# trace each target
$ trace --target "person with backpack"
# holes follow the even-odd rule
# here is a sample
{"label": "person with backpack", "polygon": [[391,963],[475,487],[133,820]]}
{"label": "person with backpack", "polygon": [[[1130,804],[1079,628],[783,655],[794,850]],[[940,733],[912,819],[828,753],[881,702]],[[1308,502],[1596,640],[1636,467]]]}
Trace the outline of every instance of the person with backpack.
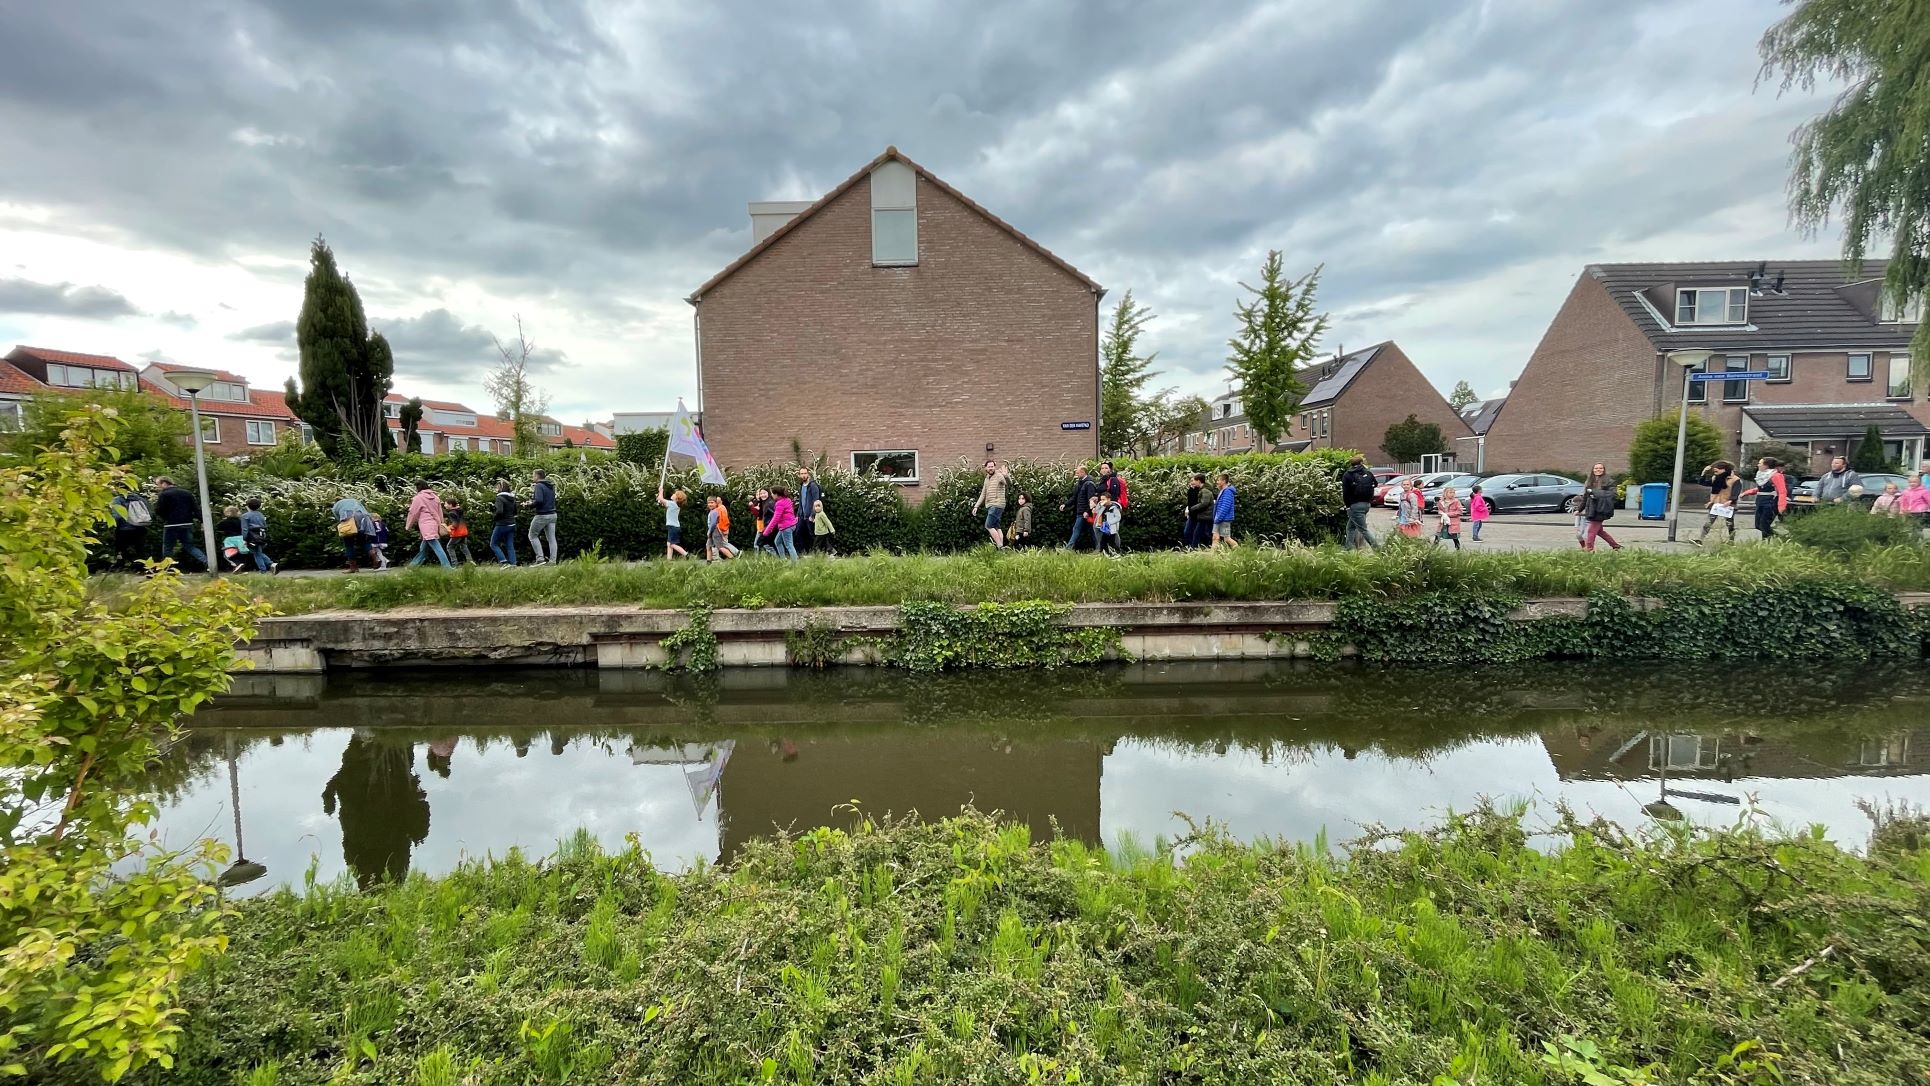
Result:
{"label": "person with backpack", "polygon": [[241,533],[244,546],[252,556],[256,572],[278,573],[278,566],[265,551],[265,545],[268,539],[267,521],[261,508],[263,503],[259,497],[250,497],[246,503],[246,509],[240,516]]}
{"label": "person with backpack", "polygon": [[139,563],[148,557],[148,526],[152,521],[152,510],[145,496],[141,494],[135,480],[129,478],[126,490],[111,501],[110,510],[114,524],[113,545],[116,565],[131,569],[139,569]]}
{"label": "person with backpack", "polygon": [[[1093,534],[1095,526],[1091,516],[1092,500],[1096,493],[1096,487],[1084,463],[1074,466],[1075,489],[1069,502],[1061,505],[1062,511],[1070,510],[1072,514],[1072,528],[1064,549],[1076,550],[1082,534]],[[1097,547],[1096,535],[1093,543]]]}
{"label": "person with backpack", "polygon": [[215,525],[217,544],[227,572],[238,573],[243,571],[244,563],[251,564],[248,549],[244,541],[240,507],[231,505],[223,508],[223,517]]}
{"label": "person with backpack", "polygon": [[1612,550],[1618,551],[1623,548],[1606,529],[1606,523],[1614,514],[1617,504],[1616,487],[1603,464],[1594,464],[1591,473],[1584,483],[1584,490],[1580,498],[1581,514],[1586,522],[1580,545],[1582,550],[1594,552],[1597,539],[1606,540]]}
{"label": "person with backpack", "polygon": [[331,514],[336,522],[336,530],[344,547],[347,573],[357,573],[364,560],[374,563],[375,520],[363,503],[352,497],[344,496],[332,505]]}
{"label": "person with backpack", "polygon": [[509,479],[498,479],[497,488],[492,505],[492,529],[489,546],[499,565],[513,567],[518,564],[515,539],[519,501],[512,491]]}
{"label": "person with backpack", "polygon": [[154,480],[160,489],[155,501],[153,511],[163,525],[161,555],[163,559],[172,558],[178,549],[182,549],[205,570],[213,573],[214,569],[208,557],[195,542],[195,522],[200,512],[199,503],[191,492],[175,484],[171,478],[163,476]]}
{"label": "person with backpack", "polygon": [[1767,540],[1774,537],[1774,528],[1777,518],[1787,512],[1789,492],[1787,480],[1781,469],[1780,461],[1772,457],[1765,457],[1760,460],[1754,486],[1741,492],[1739,498],[1755,497],[1755,525],[1762,539]]}

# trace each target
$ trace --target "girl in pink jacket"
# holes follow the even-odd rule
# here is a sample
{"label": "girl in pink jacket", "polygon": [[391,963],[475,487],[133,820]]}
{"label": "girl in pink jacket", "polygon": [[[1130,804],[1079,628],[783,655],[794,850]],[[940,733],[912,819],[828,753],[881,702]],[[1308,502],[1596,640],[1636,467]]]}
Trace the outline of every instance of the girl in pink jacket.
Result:
{"label": "girl in pink jacket", "polygon": [[1926,488],[1924,478],[1920,473],[1912,476],[1906,487],[1898,496],[1897,507],[1898,511],[1907,517],[1914,517],[1930,526],[1930,488]]}
{"label": "girl in pink jacket", "polygon": [[785,488],[774,487],[770,489],[773,499],[765,530],[766,535],[772,540],[771,546],[779,556],[794,561],[799,558],[793,539],[798,520],[793,502]]}
{"label": "girl in pink jacket", "polygon": [[417,492],[410,504],[404,528],[417,530],[422,537],[418,552],[407,564],[411,567],[420,565],[432,552],[444,568],[453,568],[441,541],[446,518],[440,500],[425,480],[416,480]]}

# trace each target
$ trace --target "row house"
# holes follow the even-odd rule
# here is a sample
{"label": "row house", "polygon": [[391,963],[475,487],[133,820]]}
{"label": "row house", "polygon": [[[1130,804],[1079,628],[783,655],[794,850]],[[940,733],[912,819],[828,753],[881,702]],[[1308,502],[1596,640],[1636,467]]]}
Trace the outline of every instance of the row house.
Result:
{"label": "row house", "polygon": [[1392,459],[1381,446],[1388,428],[1412,415],[1420,421],[1439,425],[1450,454],[1472,455],[1459,441],[1473,436],[1467,424],[1397,345],[1391,340],[1352,352],[1337,351],[1333,357],[1297,371],[1296,376],[1306,391],[1286,433],[1278,436],[1270,450],[1260,450],[1258,437],[1243,412],[1238,391],[1233,389],[1211,403],[1203,427],[1181,441],[1184,450],[1222,454],[1277,450],[1300,451],[1322,448],[1357,449],[1378,462]]}
{"label": "row house", "polygon": [[0,362],[0,430],[18,430],[24,418],[26,402],[35,396],[51,391],[101,388],[122,391],[135,391],[141,387],[139,374],[136,368],[115,357],[17,345]]}
{"label": "row house", "polygon": [[[509,421],[456,402],[424,399],[423,416],[417,427],[417,451],[427,455],[461,452],[511,454],[514,448],[514,431]],[[538,421],[538,434],[550,450],[573,448],[615,451],[615,439],[590,426],[571,426],[545,415]],[[393,393],[385,398],[384,411],[392,437],[398,445],[402,438],[401,411],[409,398]]]}
{"label": "row house", "polygon": [[[223,371],[214,371],[218,379],[197,397],[204,447],[212,456],[233,457],[263,452],[277,444],[285,434],[292,433],[307,441],[308,429],[287,405],[282,391],[254,390],[242,376]],[[168,380],[176,370],[192,368],[170,363],[151,363],[140,374],[147,390],[166,397],[171,405],[185,412],[189,410],[188,398]]]}
{"label": "row house", "polygon": [[1838,260],[1601,264],[1586,267],[1545,333],[1487,435],[1488,461],[1502,470],[1626,463],[1634,426],[1647,419],[1673,414],[1683,395],[1683,370],[1669,359],[1672,352],[1700,349],[1714,352],[1702,368],[1714,372],[1767,371],[1768,380],[1698,381],[1689,390],[1690,407],[1722,429],[1732,459],[1757,442],[1780,441],[1809,451],[1811,472],[1825,465],[1831,455],[1852,455],[1872,424],[1880,430],[1884,459],[1901,465],[1922,459],[1930,432],[1930,408],[1912,387],[1909,345],[1923,314],[1921,300],[1899,307],[1882,290],[1883,261],[1872,261],[1852,277]]}

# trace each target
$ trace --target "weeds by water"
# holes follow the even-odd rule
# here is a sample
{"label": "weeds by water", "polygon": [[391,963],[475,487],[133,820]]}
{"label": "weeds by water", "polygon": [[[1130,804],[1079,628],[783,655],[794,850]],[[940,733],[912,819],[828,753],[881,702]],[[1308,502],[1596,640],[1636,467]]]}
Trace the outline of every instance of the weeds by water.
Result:
{"label": "weeds by water", "polygon": [[[1632,550],[1611,554],[1558,551],[1499,553],[1445,552],[1413,545],[1398,545],[1354,554],[1331,547],[1249,547],[1231,553],[1163,552],[1131,555],[1117,562],[1052,550],[995,552],[987,548],[961,555],[872,555],[787,562],[753,559],[713,564],[659,561],[635,564],[576,559],[553,566],[510,569],[468,567],[452,572],[427,567],[351,577],[254,579],[249,584],[287,615],[333,609],[384,610],[405,607],[467,608],[615,604],[668,608],[767,606],[896,605],[911,599],[967,604],[1035,600],[1058,602],[1297,600],[1405,596],[1434,592],[1526,597],[1571,597],[1603,592],[1636,595],[1677,587],[1740,588],[1851,580],[1898,591],[1930,591],[1930,547],[1912,545],[1863,549],[1849,559],[1785,545],[1741,546],[1688,555]],[[108,578],[103,591],[114,592],[122,582]]]}
{"label": "weeds by water", "polygon": [[1535,840],[1519,814],[1480,810],[1423,833],[1373,835],[1348,852],[1234,843],[1209,828],[1174,846],[1101,851],[1067,840],[1035,845],[1024,828],[970,815],[940,823],[816,831],[750,845],[734,868],[661,875],[638,850],[606,856],[580,838],[543,864],[512,856],[366,895],[324,886],[245,902],[233,926],[233,952],[189,985],[188,1032],[169,1082],[377,1083],[1104,1082],[1514,1083],[1635,1082],[1884,1084],[1919,1080],[1930,1063],[1930,857],[1917,830],[1881,833],[1889,847],[1852,855],[1816,838],[1666,828],[1644,838],[1562,817],[1549,840]]}

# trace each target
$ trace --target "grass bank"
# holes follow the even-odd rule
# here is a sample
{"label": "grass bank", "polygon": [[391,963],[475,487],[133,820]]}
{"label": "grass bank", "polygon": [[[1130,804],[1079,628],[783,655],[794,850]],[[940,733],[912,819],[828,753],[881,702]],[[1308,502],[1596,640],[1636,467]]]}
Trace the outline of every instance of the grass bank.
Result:
{"label": "grass bank", "polygon": [[1323,547],[1244,548],[1232,553],[1164,552],[1137,554],[1115,561],[1050,550],[999,552],[986,548],[960,555],[869,555],[788,563],[762,558],[720,563],[654,561],[640,564],[573,560],[549,567],[392,570],[381,574],[320,578],[250,578],[247,583],[285,615],[337,609],[379,611],[407,607],[455,608],[619,604],[653,608],[878,605],[925,599],[960,604],[1041,600],[1064,603],[1394,598],[1433,593],[1525,597],[1583,596],[1598,592],[1637,596],[1677,588],[1741,589],[1855,582],[1893,591],[1930,591],[1930,547],[1911,545],[1865,549],[1848,558],[1792,546],[1766,545],[1684,554],[1635,551],[1589,554],[1581,552],[1458,553],[1419,546],[1394,546],[1366,553]]}
{"label": "grass bank", "polygon": [[970,815],[940,823],[815,832],[753,844],[733,868],[660,875],[640,852],[603,856],[582,837],[545,863],[512,856],[370,894],[323,886],[242,903],[231,924],[231,952],[188,983],[184,1039],[168,1083],[966,1083],[1155,1081],[1205,1083],[1893,1083],[1918,1080],[1930,1065],[1930,858],[1917,823],[1892,823],[1862,856],[1811,837],[1660,829],[1633,839],[1612,826],[1561,821],[1550,836],[1531,835],[1520,816],[1481,811],[1426,832],[1375,838],[1347,850],[1238,844],[1208,831],[1174,852],[1031,842],[1024,830]]}

